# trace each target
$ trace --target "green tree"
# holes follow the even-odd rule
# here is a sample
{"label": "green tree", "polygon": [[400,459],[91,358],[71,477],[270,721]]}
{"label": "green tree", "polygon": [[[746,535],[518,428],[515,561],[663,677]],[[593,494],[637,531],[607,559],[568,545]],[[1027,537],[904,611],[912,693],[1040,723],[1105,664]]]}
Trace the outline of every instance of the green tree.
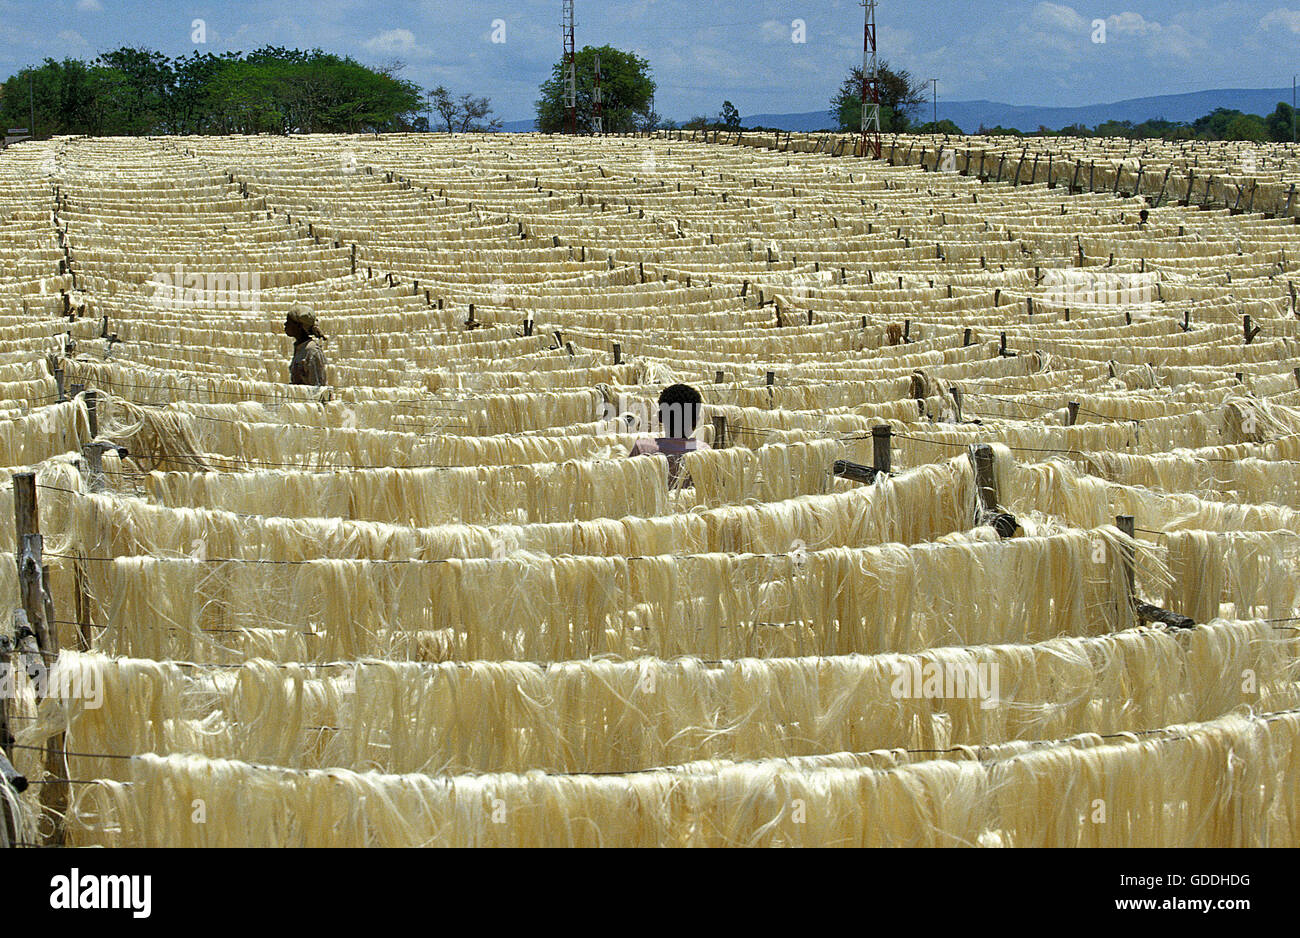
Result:
{"label": "green tree", "polygon": [[[599,54],[601,64],[604,132],[630,132],[647,118],[656,86],[651,76],[649,63],[637,55],[618,50],[607,45],[598,48],[584,47],[576,53],[576,120],[578,133],[593,133],[594,99],[594,59]],[[565,69],[562,61],[555,64],[550,78],[541,85],[536,108],[538,129],[546,134],[566,131],[565,86]]]}
{"label": "green tree", "polygon": [[141,48],[122,47],[116,50],[101,54],[95,64],[117,72],[119,77],[113,82],[112,109],[116,125],[114,132],[124,134],[144,134],[159,130],[165,133],[169,131],[170,101],[174,78],[171,60],[161,53]]}
{"label": "green tree", "polygon": [[1240,114],[1232,119],[1226,126],[1224,140],[1263,142],[1269,139],[1268,129],[1263,119],[1255,115],[1247,114]]}
{"label": "green tree", "polygon": [[1295,115],[1291,105],[1279,102],[1274,112],[1266,118],[1265,122],[1270,140],[1278,142],[1287,142],[1292,141]]}
{"label": "green tree", "polygon": [[[447,133],[469,133],[494,132],[501,129],[501,121],[490,117],[492,110],[489,98],[484,97],[476,98],[469,94],[462,94],[458,98],[441,85],[425,93],[431,110],[437,113]],[[488,117],[487,123],[481,122]]]}
{"label": "green tree", "polygon": [[397,130],[411,127],[422,105],[418,87],[395,77],[395,67],[386,72],[368,69],[355,61],[316,50],[306,51],[269,47],[249,53],[197,54],[174,61],[151,50],[126,47],[103,54],[91,64],[71,59],[60,62],[48,59],[39,67],[25,69],[9,77],[0,88],[0,118],[10,127],[30,124],[28,91],[31,87],[38,134],[107,134],[347,132]]}
{"label": "green tree", "polygon": [[928,122],[915,128],[914,132],[922,134],[940,134],[962,136],[963,132],[959,126],[949,119],[945,119],[937,122]]}
{"label": "green tree", "polygon": [[[911,118],[925,102],[925,83],[914,80],[907,70],[892,70],[886,62],[881,62],[878,68],[881,109],[880,114],[881,130],[885,132],[905,132],[911,125]],[[863,69],[854,67],[830,102],[830,115],[841,132],[856,132],[861,129],[862,109],[861,101]]]}
{"label": "green tree", "polygon": [[741,116],[738,110],[730,100],[724,102],[718,121],[722,128],[729,131],[738,131],[741,127]]}
{"label": "green tree", "polygon": [[1202,139],[1220,140],[1224,139],[1229,123],[1243,113],[1239,110],[1223,108],[1216,108],[1215,110],[1194,121],[1192,126],[1197,136]]}

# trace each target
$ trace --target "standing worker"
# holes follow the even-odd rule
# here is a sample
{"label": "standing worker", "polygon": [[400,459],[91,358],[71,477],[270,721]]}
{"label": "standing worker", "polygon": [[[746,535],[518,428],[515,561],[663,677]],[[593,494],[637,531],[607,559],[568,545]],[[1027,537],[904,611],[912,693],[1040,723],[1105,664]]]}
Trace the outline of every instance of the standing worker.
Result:
{"label": "standing worker", "polygon": [[324,386],[328,384],[325,358],[318,340],[325,338],[317,327],[315,313],[304,305],[296,304],[289,309],[284,327],[285,334],[294,339],[294,353],[289,367],[291,383],[297,385]]}
{"label": "standing worker", "polygon": [[[664,389],[659,398],[660,425],[664,436],[655,439],[645,438],[636,441],[629,456],[664,455],[668,457],[670,486],[677,485],[682,458],[687,452],[711,448],[707,442],[693,439],[693,435],[698,425],[703,402],[700,392],[689,385],[675,384]],[[682,487],[689,487],[693,484],[688,477],[680,483]]]}

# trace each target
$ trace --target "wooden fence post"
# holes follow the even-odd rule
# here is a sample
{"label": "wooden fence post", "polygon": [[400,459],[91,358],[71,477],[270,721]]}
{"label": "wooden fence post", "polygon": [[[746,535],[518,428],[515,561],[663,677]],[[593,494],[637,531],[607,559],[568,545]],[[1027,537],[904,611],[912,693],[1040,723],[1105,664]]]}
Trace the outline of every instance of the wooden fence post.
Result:
{"label": "wooden fence post", "polygon": [[1075,426],[1077,421],[1078,412],[1080,406],[1078,402],[1074,401],[1070,401],[1067,405],[1068,412],[1067,417],[1066,426]]}
{"label": "wooden fence post", "polygon": [[727,448],[728,444],[727,435],[727,417],[724,415],[714,415],[712,421],[714,432],[714,448],[720,449]]}
{"label": "wooden fence post", "polygon": [[[23,611],[34,634],[41,659],[47,674],[57,658],[59,651],[56,625],[53,621],[53,605],[45,585],[47,570],[43,563],[43,541],[40,533],[35,472],[16,473],[13,478],[16,558]],[[62,845],[64,838],[63,814],[66,810],[68,795],[66,782],[49,781],[39,800],[53,819],[53,828],[46,841],[51,845]],[[66,763],[63,757],[64,735],[60,733],[51,737],[47,747],[46,766],[53,779],[65,779]],[[48,682],[41,697],[48,696]]]}
{"label": "wooden fence post", "polygon": [[873,455],[873,465],[877,473],[889,475],[892,470],[892,428],[888,425],[880,425],[872,428]]}
{"label": "wooden fence post", "polygon": [[999,497],[994,469],[994,454],[991,444],[979,444],[973,448],[971,457],[975,473],[976,491],[979,503],[978,519],[996,513]]}
{"label": "wooden fence post", "polygon": [[89,428],[92,440],[98,436],[97,393],[95,389],[91,388],[84,391],[85,404],[87,409]]}

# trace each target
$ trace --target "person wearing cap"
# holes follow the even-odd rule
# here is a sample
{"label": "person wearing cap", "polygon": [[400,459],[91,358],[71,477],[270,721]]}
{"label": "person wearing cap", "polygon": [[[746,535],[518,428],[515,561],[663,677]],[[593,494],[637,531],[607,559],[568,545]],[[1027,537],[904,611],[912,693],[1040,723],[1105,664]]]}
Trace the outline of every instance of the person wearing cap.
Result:
{"label": "person wearing cap", "polygon": [[289,309],[284,328],[285,334],[294,339],[294,353],[289,367],[291,383],[297,385],[324,386],[328,384],[325,357],[318,341],[324,337],[317,327],[315,313],[303,305],[295,305]]}
{"label": "person wearing cap", "polygon": [[[629,456],[664,455],[668,457],[670,486],[677,485],[683,456],[688,452],[711,449],[707,442],[692,438],[698,424],[703,401],[700,392],[689,385],[677,384],[664,388],[658,400],[661,427],[665,436],[657,438],[642,438],[634,444]],[[682,487],[691,487],[693,483],[688,476],[680,483]]]}

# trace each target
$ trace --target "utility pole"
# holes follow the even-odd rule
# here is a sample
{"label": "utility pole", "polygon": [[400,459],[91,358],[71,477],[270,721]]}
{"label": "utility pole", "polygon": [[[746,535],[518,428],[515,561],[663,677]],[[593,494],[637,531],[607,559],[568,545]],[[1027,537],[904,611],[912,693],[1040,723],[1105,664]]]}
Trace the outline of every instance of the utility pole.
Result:
{"label": "utility pole", "polygon": [[1296,76],[1293,74],[1293,144],[1297,143],[1296,101],[1296,93],[1297,85]]}
{"label": "utility pole", "polygon": [[563,0],[564,59],[566,123],[567,131],[570,135],[577,135],[576,117],[576,57],[574,11],[574,0]]}
{"label": "utility pole", "polygon": [[36,135],[34,113],[34,95],[33,76],[34,72],[29,71],[29,95],[30,123],[28,134],[30,139],[35,139]]}
{"label": "utility pole", "polygon": [[875,15],[877,0],[861,0],[865,10],[864,37],[864,54],[861,99],[861,132],[863,156],[869,155],[876,160],[881,158],[879,81]]}
{"label": "utility pole", "polygon": [[932,84],[933,117],[933,122],[937,125],[937,78],[933,78],[929,80]]}
{"label": "utility pole", "polygon": [[603,100],[601,80],[601,68],[600,57],[598,53],[594,56],[594,111],[593,130],[596,135],[604,134],[603,119]]}

